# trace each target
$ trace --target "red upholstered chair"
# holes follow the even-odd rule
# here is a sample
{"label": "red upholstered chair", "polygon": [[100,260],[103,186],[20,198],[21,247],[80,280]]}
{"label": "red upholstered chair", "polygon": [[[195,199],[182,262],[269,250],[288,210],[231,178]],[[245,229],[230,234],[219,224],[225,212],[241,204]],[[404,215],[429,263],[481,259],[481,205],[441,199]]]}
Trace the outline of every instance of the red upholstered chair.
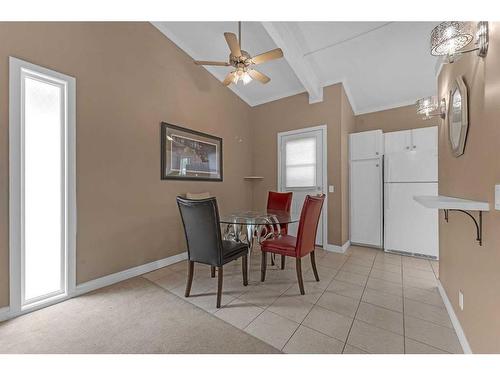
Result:
{"label": "red upholstered chair", "polygon": [[[277,210],[284,211],[290,213],[292,201],[293,194],[292,192],[282,193],[280,192],[268,191],[267,210]],[[280,235],[288,234],[288,226],[289,225],[285,224],[280,225],[281,231]],[[281,256],[281,269],[284,269],[285,265],[285,256]],[[274,229],[269,226],[266,226],[266,232],[272,231],[277,232],[276,226]]]}
{"label": "red upholstered chair", "polygon": [[319,220],[325,196],[324,194],[320,196],[311,196],[307,195],[302,208],[299,225],[296,237],[285,234],[274,239],[265,240],[261,245],[262,254],[261,273],[261,282],[265,281],[267,261],[266,257],[268,252],[296,258],[296,269],[300,293],[305,295],[301,267],[301,258],[309,254],[316,282],[319,278],[315,262],[315,254],[314,254],[316,234]]}

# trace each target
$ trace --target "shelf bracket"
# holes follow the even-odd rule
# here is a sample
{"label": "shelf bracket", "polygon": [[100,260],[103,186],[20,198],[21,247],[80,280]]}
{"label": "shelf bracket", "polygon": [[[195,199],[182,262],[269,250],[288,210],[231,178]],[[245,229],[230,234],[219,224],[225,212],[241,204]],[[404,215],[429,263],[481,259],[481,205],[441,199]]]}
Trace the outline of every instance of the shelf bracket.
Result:
{"label": "shelf bracket", "polygon": [[449,220],[449,211],[461,212],[465,214],[471,218],[475,224],[477,236],[476,237],[476,241],[478,241],[479,245],[482,246],[482,211],[478,211],[478,220],[471,214],[468,212],[464,210],[456,209],[444,209],[445,221],[448,222]]}

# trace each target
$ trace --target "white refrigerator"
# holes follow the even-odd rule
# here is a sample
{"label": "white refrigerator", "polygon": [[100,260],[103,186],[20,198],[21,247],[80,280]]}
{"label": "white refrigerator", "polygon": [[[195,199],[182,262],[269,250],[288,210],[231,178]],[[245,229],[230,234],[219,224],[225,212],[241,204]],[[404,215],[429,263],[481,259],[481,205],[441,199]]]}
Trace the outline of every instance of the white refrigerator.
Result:
{"label": "white refrigerator", "polygon": [[439,255],[438,246],[438,210],[428,210],[416,202],[413,197],[419,195],[438,196],[438,127],[425,128],[387,133],[384,134],[385,151],[384,158],[384,250],[391,252],[401,252],[416,255],[421,255],[437,259]]}
{"label": "white refrigerator", "polygon": [[350,160],[349,164],[350,172],[350,240],[351,244],[382,248],[383,236],[383,207],[382,203],[383,187],[382,163],[383,151],[383,134],[381,130],[376,130],[350,134],[349,138]]}

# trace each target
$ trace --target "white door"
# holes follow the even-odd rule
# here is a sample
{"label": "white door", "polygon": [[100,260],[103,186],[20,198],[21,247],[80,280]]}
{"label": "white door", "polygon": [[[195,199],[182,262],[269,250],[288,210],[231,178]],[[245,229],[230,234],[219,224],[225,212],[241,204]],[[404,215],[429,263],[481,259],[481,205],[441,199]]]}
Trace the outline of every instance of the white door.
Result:
{"label": "white door", "polygon": [[385,200],[384,223],[384,246],[385,250],[399,251],[438,257],[438,210],[431,210],[424,207],[415,201],[413,197],[417,195],[427,195],[433,196],[438,194],[438,183],[386,183],[384,196]]}
{"label": "white door", "polygon": [[[315,195],[324,193],[326,184],[326,147],[324,142],[326,139],[326,127],[316,127],[314,128],[306,129],[278,134],[279,169],[278,184],[278,190],[286,192],[293,192],[292,206],[291,211],[293,215],[300,215],[303,203],[306,195]],[[323,240],[324,226],[324,216],[322,213],[318,227],[316,241],[317,245],[322,245],[326,242]],[[289,234],[296,235],[298,223],[289,225]],[[327,204],[325,199],[323,210],[325,213]]]}
{"label": "white door", "polygon": [[382,130],[375,130],[373,131],[369,131],[357,133],[350,134],[349,138],[350,160],[358,160],[379,158],[383,153],[383,135]]}
{"label": "white door", "polygon": [[10,117],[9,121],[10,173],[10,308],[13,315],[47,305],[67,297],[74,283],[74,249],[76,236],[75,158],[75,79],[71,77],[10,57]]}
{"label": "white door", "polygon": [[370,159],[368,160],[358,160],[350,162],[350,215],[351,219],[350,226],[350,235],[351,243],[367,245],[377,247],[382,247],[382,171],[381,159]]}

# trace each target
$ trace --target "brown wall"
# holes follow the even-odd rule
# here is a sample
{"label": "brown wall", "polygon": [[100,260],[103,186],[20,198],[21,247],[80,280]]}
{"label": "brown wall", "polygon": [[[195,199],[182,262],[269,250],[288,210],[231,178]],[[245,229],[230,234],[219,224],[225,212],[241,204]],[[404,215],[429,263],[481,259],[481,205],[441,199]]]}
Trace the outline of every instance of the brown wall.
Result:
{"label": "brown wall", "polygon": [[386,110],[364,114],[356,116],[355,131],[356,132],[381,129],[385,132],[390,132],[394,131],[433,126],[437,126],[440,122],[438,118],[433,118],[429,120],[423,120],[421,116],[417,115],[415,105],[410,105],[408,106],[398,107]]}
{"label": "brown wall", "polygon": [[328,244],[342,245],[342,205],[341,172],[341,108],[342,88],[341,83],[324,88],[324,99],[322,103],[309,104],[307,94],[303,93],[258,106],[252,109],[251,119],[254,137],[253,161],[255,174],[265,178],[261,181],[255,181],[254,186],[254,208],[263,208],[267,199],[267,191],[277,189],[277,133],[280,132],[320,125],[327,125],[327,145],[328,149],[327,174],[328,184],[335,186],[335,193],[328,193]]}
{"label": "brown wall", "polygon": [[[459,319],[473,352],[481,353],[500,353],[500,213],[494,209],[494,185],[500,183],[500,86],[500,23],[490,23],[490,39],[488,55],[483,59],[474,54],[468,54],[455,63],[444,66],[439,76],[438,89],[440,97],[449,98],[448,92],[454,79],[461,74],[469,90],[469,128],[464,155],[457,158],[453,157],[450,151],[446,126],[441,126],[439,136],[439,194],[490,202],[491,211],[483,214],[483,247],[479,246],[475,240],[475,231],[472,221],[461,213],[450,213],[450,219],[447,224],[440,215],[440,279]],[[464,311],[458,308],[458,290],[464,291]]]}
{"label": "brown wall", "polygon": [[[149,23],[0,23],[0,307],[8,304],[8,56],[14,56],[75,77],[77,84],[77,197],[78,219],[77,254],[77,283],[83,282],[182,252],[186,248],[174,196],[180,193],[209,191],[218,197],[221,211],[240,208],[249,208],[251,204],[251,186],[242,179],[251,172],[250,108],[204,69],[193,64],[191,59]],[[164,121],[224,137],[224,182],[184,182],[160,180],[160,149],[159,124]]]}

